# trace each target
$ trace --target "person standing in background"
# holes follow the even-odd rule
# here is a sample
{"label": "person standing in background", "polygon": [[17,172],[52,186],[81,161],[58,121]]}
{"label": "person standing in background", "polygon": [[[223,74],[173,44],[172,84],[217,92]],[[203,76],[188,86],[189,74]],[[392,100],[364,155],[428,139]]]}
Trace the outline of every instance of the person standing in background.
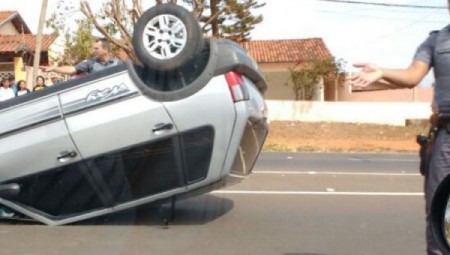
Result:
{"label": "person standing in background", "polygon": [[30,91],[27,87],[25,80],[21,80],[17,83],[18,89],[18,90],[15,94],[16,97],[30,93]]}
{"label": "person standing in background", "polygon": [[1,82],[0,93],[0,101],[4,101],[15,97],[15,95],[12,88],[10,88],[10,82],[9,78],[3,78]]}
{"label": "person standing in background", "polygon": [[48,86],[45,85],[45,78],[42,76],[40,75],[36,77],[36,83],[33,89],[33,91],[39,91],[44,89]]}

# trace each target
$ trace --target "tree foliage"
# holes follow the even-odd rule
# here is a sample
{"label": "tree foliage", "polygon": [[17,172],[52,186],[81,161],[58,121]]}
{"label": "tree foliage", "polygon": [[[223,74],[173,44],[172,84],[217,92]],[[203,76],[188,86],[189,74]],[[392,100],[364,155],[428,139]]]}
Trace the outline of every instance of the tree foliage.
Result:
{"label": "tree foliage", "polygon": [[[62,53],[64,55],[52,60],[61,65],[74,65],[90,57],[92,52],[92,42],[95,40],[92,34],[93,26],[86,19],[81,16],[76,17],[77,9],[73,1],[67,1],[59,0],[57,3],[57,11],[50,16],[46,21],[46,26],[53,29],[54,33],[60,34],[64,39]],[[74,24],[77,29],[70,29],[67,25],[67,21],[74,19]]]}
{"label": "tree foliage", "polygon": [[92,53],[92,45],[94,41],[94,37],[92,35],[92,25],[85,20],[81,19],[76,21],[79,28],[73,35],[69,33],[65,34],[64,50],[64,57],[58,60],[59,63],[63,65],[74,65],[82,61],[91,57]]}
{"label": "tree foliage", "polygon": [[[86,25],[90,25],[97,33],[108,39],[118,48],[122,50],[133,60],[137,60],[132,46],[131,39],[133,28],[139,18],[145,10],[143,6],[142,0],[108,0],[104,1],[102,7],[98,10],[93,10],[89,0],[80,0],[80,6],[75,6],[74,1],[58,0],[57,5],[57,10],[47,21],[47,26],[52,28],[59,33],[64,35],[72,39],[80,33],[84,36],[86,35],[78,31],[87,29]],[[258,3],[263,0],[183,0],[179,3],[187,7],[199,21],[205,34],[218,38],[225,38],[237,41],[246,41],[250,40],[250,33],[253,28],[263,20],[262,15],[253,15],[252,10],[258,9],[265,5],[265,3]],[[77,23],[78,26],[73,33],[66,25],[66,21],[68,17],[79,11],[84,14]],[[155,0],[155,4],[170,3],[177,4],[177,0]],[[78,44],[69,44],[67,46],[78,46]]]}
{"label": "tree foliage", "polygon": [[292,67],[288,68],[289,72],[289,79],[286,85],[291,86],[295,95],[295,100],[312,100],[318,91],[322,81],[325,86],[332,84],[336,81],[340,82],[345,76],[345,70],[344,72],[345,63],[342,59],[334,60],[336,59],[326,60],[316,58],[305,62],[300,60]]}
{"label": "tree foliage", "polygon": [[249,41],[251,38],[250,33],[255,27],[255,26],[263,21],[262,15],[255,15],[251,12],[265,6],[265,2],[254,0],[182,0],[191,6],[194,15],[203,25],[203,31],[216,38],[225,38],[239,42],[244,41]]}
{"label": "tree foliage", "polygon": [[250,37],[250,32],[254,29],[257,24],[261,23],[263,19],[261,15],[255,17],[250,10],[260,8],[266,4],[258,4],[258,2],[254,0],[247,0],[243,1],[233,0],[227,0],[225,5],[229,8],[225,11],[223,19],[225,21],[221,23],[220,28],[221,34],[218,36],[240,42],[241,41],[249,41]]}

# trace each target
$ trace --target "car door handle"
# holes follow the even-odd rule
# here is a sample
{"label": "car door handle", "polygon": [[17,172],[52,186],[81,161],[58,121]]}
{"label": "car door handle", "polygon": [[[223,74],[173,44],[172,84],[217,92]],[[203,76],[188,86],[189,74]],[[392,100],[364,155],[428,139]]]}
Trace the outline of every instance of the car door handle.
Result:
{"label": "car door handle", "polygon": [[160,123],[155,125],[155,128],[152,129],[153,132],[156,132],[164,130],[169,130],[173,129],[173,124],[171,123]]}
{"label": "car door handle", "polygon": [[4,184],[0,185],[0,197],[5,198],[9,198],[18,195],[20,192],[20,188],[19,184],[13,183],[9,184]]}
{"label": "car door handle", "polygon": [[57,160],[61,162],[65,162],[71,159],[71,158],[75,158],[77,156],[77,152],[75,151],[65,151],[61,152],[57,157]]}

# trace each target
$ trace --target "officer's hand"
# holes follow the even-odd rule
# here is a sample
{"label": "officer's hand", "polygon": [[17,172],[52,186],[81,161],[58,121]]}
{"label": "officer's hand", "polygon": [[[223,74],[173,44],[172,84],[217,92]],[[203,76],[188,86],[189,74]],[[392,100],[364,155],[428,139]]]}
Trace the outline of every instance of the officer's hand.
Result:
{"label": "officer's hand", "polygon": [[360,68],[360,71],[354,74],[350,77],[350,81],[353,87],[365,87],[381,79],[383,75],[383,73],[382,69],[378,66],[374,64],[368,63],[356,63],[358,64],[354,64],[354,67]]}
{"label": "officer's hand", "polygon": [[40,66],[39,69],[40,69],[44,72],[49,72],[53,71],[53,70],[52,66]]}

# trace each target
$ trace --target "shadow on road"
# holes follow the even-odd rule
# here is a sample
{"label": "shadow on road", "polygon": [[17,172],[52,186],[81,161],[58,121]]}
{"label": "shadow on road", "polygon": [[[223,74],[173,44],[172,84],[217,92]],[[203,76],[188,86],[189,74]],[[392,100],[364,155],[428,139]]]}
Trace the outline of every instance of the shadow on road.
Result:
{"label": "shadow on road", "polygon": [[172,221],[170,218],[170,203],[163,204],[158,206],[146,206],[124,211],[87,220],[75,223],[72,225],[137,225],[160,226],[163,228],[167,228],[171,226],[182,225],[201,225],[212,221],[224,215],[232,209],[234,205],[233,201],[228,199],[208,194],[179,201],[177,201]]}
{"label": "shadow on road", "polygon": [[325,254],[311,253],[285,253],[282,255],[327,255]]}

